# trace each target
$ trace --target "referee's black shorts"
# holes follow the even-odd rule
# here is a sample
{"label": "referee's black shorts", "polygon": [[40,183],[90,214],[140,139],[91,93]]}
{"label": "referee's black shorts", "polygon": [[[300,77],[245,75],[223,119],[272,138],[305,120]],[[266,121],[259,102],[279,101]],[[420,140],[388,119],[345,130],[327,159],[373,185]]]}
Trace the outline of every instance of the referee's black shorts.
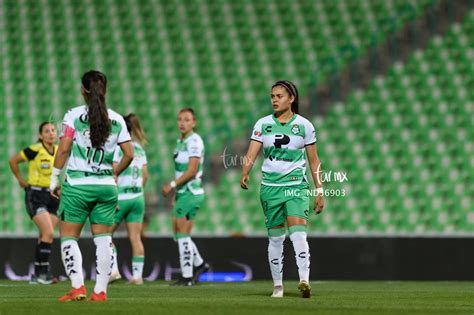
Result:
{"label": "referee's black shorts", "polygon": [[57,211],[59,206],[59,200],[51,196],[49,189],[40,187],[31,186],[25,189],[25,200],[26,208],[30,218],[32,218],[39,213],[46,211],[53,215],[57,215]]}

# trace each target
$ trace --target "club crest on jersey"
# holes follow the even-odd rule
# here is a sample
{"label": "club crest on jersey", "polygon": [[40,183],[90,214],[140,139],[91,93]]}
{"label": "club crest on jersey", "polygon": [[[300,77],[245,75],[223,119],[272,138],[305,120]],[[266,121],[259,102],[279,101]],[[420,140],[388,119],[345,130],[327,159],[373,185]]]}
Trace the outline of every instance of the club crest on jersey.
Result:
{"label": "club crest on jersey", "polygon": [[294,126],[293,124],[292,130],[291,128],[292,133],[296,135],[300,133],[300,129],[298,125],[296,123]]}

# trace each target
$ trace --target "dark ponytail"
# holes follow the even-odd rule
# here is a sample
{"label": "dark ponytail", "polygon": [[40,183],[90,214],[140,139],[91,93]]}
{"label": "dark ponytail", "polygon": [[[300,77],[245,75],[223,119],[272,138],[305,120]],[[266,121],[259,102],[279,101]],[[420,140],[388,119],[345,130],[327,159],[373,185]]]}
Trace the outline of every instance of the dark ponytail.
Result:
{"label": "dark ponytail", "polygon": [[82,83],[85,93],[84,97],[88,107],[88,119],[90,127],[90,137],[91,143],[94,148],[98,148],[103,146],[109,137],[111,127],[106,104],[105,102],[105,98],[107,83],[106,75],[98,71],[92,70],[85,73],[82,78]]}
{"label": "dark ponytail", "polygon": [[289,94],[290,96],[294,96],[294,100],[291,105],[291,109],[293,113],[298,114],[299,112],[299,96],[298,91],[296,85],[291,82],[287,80],[280,80],[275,83],[272,87],[272,89],[277,86],[281,86],[285,88]]}
{"label": "dark ponytail", "polygon": [[129,115],[123,117],[125,121],[127,128],[128,132],[135,138],[143,145],[146,145],[148,142],[147,138],[144,132],[140,122],[138,118],[134,113],[127,114]]}

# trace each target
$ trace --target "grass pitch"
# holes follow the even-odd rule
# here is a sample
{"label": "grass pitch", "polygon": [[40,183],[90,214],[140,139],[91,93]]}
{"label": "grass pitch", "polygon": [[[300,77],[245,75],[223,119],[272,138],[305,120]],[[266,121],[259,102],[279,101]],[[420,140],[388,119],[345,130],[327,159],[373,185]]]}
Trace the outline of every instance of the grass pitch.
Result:
{"label": "grass pitch", "polygon": [[[132,286],[123,281],[109,285],[108,302],[57,302],[58,298],[69,290],[70,282],[63,282],[53,285],[30,285],[24,282],[15,282],[3,280],[0,284],[0,314],[129,314],[188,314],[192,315],[209,314],[339,314],[474,314],[474,282],[391,282],[369,281],[345,282],[346,281],[312,282],[313,294],[311,299],[300,298],[296,282],[289,281],[285,282],[285,297],[281,299],[270,299],[272,283],[268,281],[255,281],[244,283],[202,283],[194,287],[172,287],[164,281],[146,283],[141,286]],[[88,295],[92,292],[93,283],[87,282]]]}

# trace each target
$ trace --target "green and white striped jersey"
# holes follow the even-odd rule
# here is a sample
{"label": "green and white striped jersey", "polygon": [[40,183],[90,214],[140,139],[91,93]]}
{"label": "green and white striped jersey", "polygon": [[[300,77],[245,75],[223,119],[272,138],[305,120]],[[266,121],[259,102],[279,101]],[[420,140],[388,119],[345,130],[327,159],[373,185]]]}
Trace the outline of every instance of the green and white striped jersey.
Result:
{"label": "green and white striped jersey", "polygon": [[118,145],[131,140],[130,136],[127,130],[123,117],[112,110],[108,109],[109,120],[111,121],[111,132],[104,146],[100,148],[93,148],[90,139],[90,127],[88,121],[87,106],[83,105],[69,110],[64,117],[62,135],[63,136],[66,129],[74,129],[74,135],[71,153],[68,162],[66,173],[66,179],[69,184],[74,185],[116,185],[113,175],[112,166],[114,153]]}
{"label": "green and white striped jersey", "polygon": [[[147,164],[147,160],[146,155],[144,150],[139,143],[133,141],[134,153],[134,158],[128,168],[122,172],[118,178],[118,200],[127,200],[137,198],[143,194],[143,167]],[[113,162],[119,163],[122,157],[123,157],[123,153],[120,147],[118,147],[114,155]]]}
{"label": "green and white striped jersey", "polygon": [[177,193],[182,193],[189,191],[195,195],[203,194],[204,192],[202,185],[202,180],[204,156],[204,144],[201,137],[196,133],[193,132],[184,139],[177,138],[176,148],[174,152],[175,170],[175,179],[179,178],[189,166],[189,159],[192,157],[196,157],[200,158],[200,162],[196,176],[185,184],[181,186],[177,187]]}
{"label": "green and white striped jersey", "polygon": [[263,143],[264,161],[262,168],[262,184],[270,186],[287,186],[300,184],[303,180],[307,181],[306,176],[306,157],[305,146],[316,143],[315,129],[311,122],[296,113],[290,121],[284,124],[280,123],[273,114],[259,119],[255,125],[250,139]]}

